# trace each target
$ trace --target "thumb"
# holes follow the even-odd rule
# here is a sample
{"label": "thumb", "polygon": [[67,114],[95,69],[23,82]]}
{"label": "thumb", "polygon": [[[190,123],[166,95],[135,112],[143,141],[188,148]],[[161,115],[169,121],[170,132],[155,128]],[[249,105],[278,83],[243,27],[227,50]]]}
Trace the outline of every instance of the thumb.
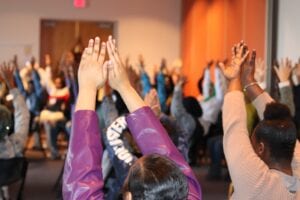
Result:
{"label": "thumb", "polygon": [[108,61],[105,61],[103,65],[102,66],[102,74],[103,78],[107,79],[108,73]]}

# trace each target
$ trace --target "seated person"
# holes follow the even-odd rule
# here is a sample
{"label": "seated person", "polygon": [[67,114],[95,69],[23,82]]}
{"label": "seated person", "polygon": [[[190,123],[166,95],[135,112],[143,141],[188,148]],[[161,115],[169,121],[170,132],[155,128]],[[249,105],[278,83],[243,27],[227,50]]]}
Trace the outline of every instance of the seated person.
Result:
{"label": "seated person", "polygon": [[47,84],[47,91],[49,96],[47,105],[45,109],[41,111],[40,117],[40,121],[44,123],[45,131],[47,135],[47,143],[50,150],[52,159],[56,159],[60,157],[58,149],[56,140],[60,131],[67,133],[66,127],[67,117],[70,111],[69,106],[69,99],[70,95],[69,88],[65,84],[63,77],[59,76],[56,77],[53,82],[50,74]]}
{"label": "seated person", "polygon": [[[102,43],[100,51],[100,39],[90,40],[89,45],[83,54],[78,74],[79,86],[79,91],[73,125],[69,148],[65,165],[64,172],[63,194],[65,199],[103,199],[103,180],[101,170],[101,162],[102,150],[101,137],[97,117],[95,111],[95,101],[97,88],[101,87],[105,84],[107,77],[111,87],[119,92],[125,103],[130,113],[126,118],[128,126],[132,135],[144,156],[139,159],[131,166],[123,188],[124,199],[201,199],[201,190],[196,178],[188,164],[184,160],[151,110],[144,102],[137,93],[131,86],[115,47],[115,43],[110,36],[107,43]],[[104,63],[106,46],[110,60]]]}
{"label": "seated person", "polygon": [[[252,54],[250,61],[248,61],[249,50],[243,41],[233,47],[233,57],[231,65],[225,67],[221,62],[221,67],[225,76],[229,81],[228,91],[225,97],[223,109],[224,147],[224,151],[233,185],[234,189],[232,199],[299,199],[300,192],[299,188],[300,184],[299,180],[300,170],[300,151],[296,136],[296,129],[291,117],[289,109],[285,106],[281,104],[273,102],[272,98],[260,88],[254,77],[255,59],[256,55],[255,50]],[[252,102],[256,108],[259,116],[262,120],[257,125],[250,139],[247,128],[247,123],[244,96],[242,92],[242,85],[248,97]]]}

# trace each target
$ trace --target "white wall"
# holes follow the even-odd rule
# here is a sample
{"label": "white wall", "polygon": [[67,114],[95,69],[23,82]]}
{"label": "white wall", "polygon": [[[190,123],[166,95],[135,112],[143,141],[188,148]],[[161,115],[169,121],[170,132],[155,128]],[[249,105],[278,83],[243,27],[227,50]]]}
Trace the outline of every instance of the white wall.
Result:
{"label": "white wall", "polygon": [[293,61],[297,61],[300,56],[300,14],[299,10],[300,6],[300,1],[298,0],[280,0],[279,3],[279,13],[278,36],[278,51],[277,49],[278,58],[288,57],[292,59]]}
{"label": "white wall", "polygon": [[89,6],[84,9],[76,9],[73,7],[72,0],[0,0],[0,62],[10,58],[17,52],[22,62],[27,57],[33,55],[38,58],[39,52],[40,19],[70,19],[108,21],[112,21],[117,22],[117,27],[116,36],[118,40],[119,49],[123,56],[130,55],[131,59],[136,59],[137,55],[143,53],[147,65],[159,64],[162,56],[168,59],[169,63],[180,55],[180,46],[181,0],[89,0]]}

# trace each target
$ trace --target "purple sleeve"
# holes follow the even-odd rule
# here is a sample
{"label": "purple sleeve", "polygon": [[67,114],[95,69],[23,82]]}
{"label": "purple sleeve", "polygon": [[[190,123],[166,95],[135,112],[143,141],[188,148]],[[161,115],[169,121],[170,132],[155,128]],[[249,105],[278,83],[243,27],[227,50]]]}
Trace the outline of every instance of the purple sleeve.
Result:
{"label": "purple sleeve", "polygon": [[168,157],[172,160],[177,164],[188,179],[189,190],[188,199],[191,200],[198,199],[202,199],[201,191],[200,186],[190,166],[186,162],[175,146],[172,142],[167,133],[161,124],[152,111],[149,107],[143,107],[128,115],[126,119],[130,130],[134,138],[143,154],[144,155],[155,153],[163,155]]}
{"label": "purple sleeve", "polygon": [[99,128],[97,114],[93,111],[81,111],[74,112],[73,118],[72,129],[69,146],[67,157],[65,163],[64,173],[63,178],[63,196],[65,200],[90,199],[95,199],[99,200],[104,199],[103,188],[103,182],[101,166],[101,159],[103,150],[101,142],[101,136]]}

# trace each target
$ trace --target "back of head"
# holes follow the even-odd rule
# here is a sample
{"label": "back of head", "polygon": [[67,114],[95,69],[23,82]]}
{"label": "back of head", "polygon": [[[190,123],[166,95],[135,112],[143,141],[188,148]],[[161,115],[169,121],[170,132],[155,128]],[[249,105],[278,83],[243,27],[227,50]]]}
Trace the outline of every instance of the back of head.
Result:
{"label": "back of head", "polygon": [[11,134],[13,130],[13,125],[12,116],[11,112],[5,107],[6,106],[0,105],[0,140],[3,140],[5,136]]}
{"label": "back of head", "polygon": [[269,148],[270,154],[270,161],[275,162],[291,162],[293,157],[294,150],[297,138],[297,131],[294,123],[291,116],[290,111],[287,106],[279,103],[269,103],[266,107],[264,114],[264,120],[258,123],[254,131],[255,135],[257,141],[261,141]]}
{"label": "back of head", "polygon": [[156,200],[180,200],[187,199],[188,191],[188,185],[186,177],[176,165],[173,161],[163,156],[156,154],[152,154],[141,157],[130,169],[128,175],[123,188],[123,193],[130,192],[133,200],[139,199]]}

